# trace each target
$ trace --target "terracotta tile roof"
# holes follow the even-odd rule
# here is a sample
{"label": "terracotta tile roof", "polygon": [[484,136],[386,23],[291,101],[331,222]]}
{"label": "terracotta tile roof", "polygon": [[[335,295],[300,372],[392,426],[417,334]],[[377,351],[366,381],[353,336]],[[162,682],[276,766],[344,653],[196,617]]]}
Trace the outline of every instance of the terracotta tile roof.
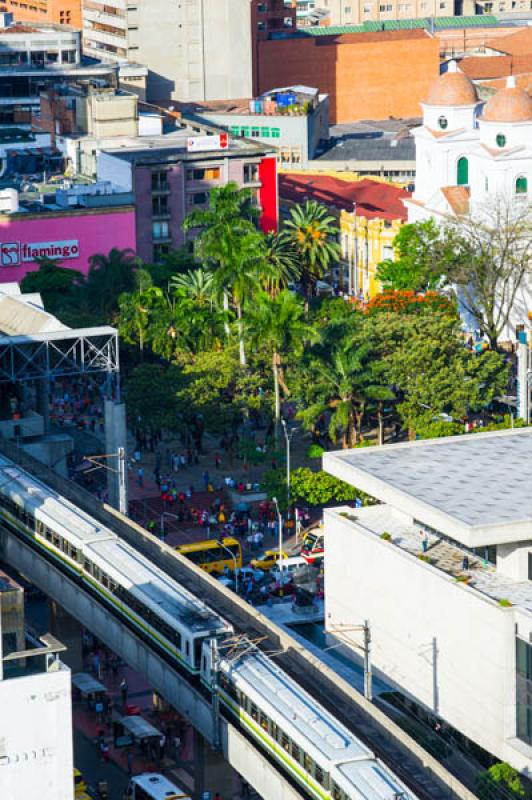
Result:
{"label": "terracotta tile roof", "polygon": [[500,37],[487,43],[490,48],[509,55],[528,55],[532,54],[532,28],[528,27],[508,36]]}
{"label": "terracotta tile roof", "polygon": [[475,56],[467,57],[461,60],[459,65],[461,70],[472,80],[481,80],[503,78],[513,74],[515,75],[532,71],[532,51],[529,54],[520,56],[501,55],[497,56]]}
{"label": "terracotta tile roof", "polygon": [[469,213],[469,201],[470,197],[468,188],[464,186],[450,186],[448,187],[442,187],[441,191],[455,214],[459,216]]}
{"label": "terracotta tile roof", "polygon": [[[530,72],[515,76],[516,84],[519,88],[523,89],[532,95],[532,70],[528,71]],[[506,78],[500,78],[483,82],[482,86],[485,86],[497,89],[504,88],[506,84]]]}
{"label": "terracotta tile roof", "polygon": [[356,202],[356,215],[369,219],[381,218],[389,220],[398,219],[406,221],[407,212],[402,200],[411,196],[408,191],[394,186],[369,179],[351,182],[320,174],[303,175],[279,174],[279,197],[295,202],[303,202],[306,198],[315,200],[331,207],[352,211]]}

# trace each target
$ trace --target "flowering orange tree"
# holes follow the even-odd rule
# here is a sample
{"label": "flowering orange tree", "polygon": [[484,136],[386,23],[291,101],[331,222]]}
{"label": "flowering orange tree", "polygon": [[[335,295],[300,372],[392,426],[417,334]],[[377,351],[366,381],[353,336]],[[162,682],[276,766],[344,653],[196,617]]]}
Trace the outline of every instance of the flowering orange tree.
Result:
{"label": "flowering orange tree", "polygon": [[366,305],[365,311],[369,316],[383,312],[408,314],[427,313],[438,313],[453,316],[457,315],[455,303],[439,293],[434,291],[429,291],[422,293],[404,290],[387,290],[373,297]]}

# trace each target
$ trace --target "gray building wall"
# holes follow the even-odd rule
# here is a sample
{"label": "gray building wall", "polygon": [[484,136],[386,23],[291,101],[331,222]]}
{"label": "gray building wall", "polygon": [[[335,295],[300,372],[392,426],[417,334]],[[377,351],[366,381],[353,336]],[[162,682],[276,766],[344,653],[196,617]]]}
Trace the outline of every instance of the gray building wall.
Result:
{"label": "gray building wall", "polygon": [[[252,92],[252,55],[251,0],[189,0],[171,3],[166,0],[139,0],[129,7],[125,0],[104,0],[91,0],[91,5],[84,10],[84,40],[86,53],[113,60],[121,60],[125,58],[148,66],[147,96],[150,101],[174,99],[186,100],[208,100],[250,96]],[[97,30],[94,26],[99,18],[108,23],[110,15],[103,10],[110,6],[117,9],[120,22],[115,22],[117,33],[111,34]],[[95,17],[95,4],[101,5],[101,17]]]}

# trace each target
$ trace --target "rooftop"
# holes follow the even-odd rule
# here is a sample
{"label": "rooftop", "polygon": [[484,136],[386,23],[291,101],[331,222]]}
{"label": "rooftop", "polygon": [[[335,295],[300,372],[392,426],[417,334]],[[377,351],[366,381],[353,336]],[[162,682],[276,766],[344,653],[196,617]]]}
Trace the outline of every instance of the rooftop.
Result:
{"label": "rooftop", "polygon": [[527,55],[513,56],[507,55],[483,56],[472,56],[462,59],[459,63],[459,69],[472,80],[485,80],[495,78],[503,78],[513,74],[513,75],[532,72],[532,45],[530,51]]}
{"label": "rooftop", "polygon": [[488,46],[492,49],[508,55],[519,56],[532,54],[532,27],[526,27],[510,35],[498,38],[489,42]]}
{"label": "rooftop", "polygon": [[415,165],[415,142],[409,132],[410,128],[420,124],[419,118],[402,120],[364,121],[331,126],[329,145],[321,152],[317,160],[326,161],[378,161],[380,166],[381,162],[393,161],[410,161]]}
{"label": "rooftop", "polygon": [[532,458],[532,429],[526,428],[492,433],[481,433],[372,448],[325,453],[323,459],[324,469],[406,514],[470,547],[532,539]]}
{"label": "rooftop", "polygon": [[[382,537],[382,534],[389,534],[393,545],[438,570],[457,582],[461,583],[495,601],[505,601],[532,613],[532,581],[517,581],[498,573],[493,565],[439,536],[435,533],[409,521],[404,515],[389,505],[378,505],[354,510],[348,507],[334,509],[327,513],[338,514],[369,533]],[[425,538],[427,542],[427,549],[423,552],[422,543]],[[467,556],[467,564],[463,563]]]}
{"label": "rooftop", "polygon": [[405,190],[389,184],[366,179],[352,182],[319,173],[315,174],[279,174],[279,194],[281,198],[295,202],[299,202],[307,197],[328,205],[351,212],[356,204],[356,215],[370,219],[380,218],[389,220],[401,219],[406,221],[407,213],[403,200],[411,195]]}
{"label": "rooftop", "polygon": [[359,25],[325,26],[309,27],[299,31],[300,34],[314,36],[336,36],[355,33],[398,31],[409,31],[426,28],[426,30],[452,28],[483,27],[493,27],[499,24],[496,17],[489,15],[476,16],[402,19],[381,21],[367,21]]}

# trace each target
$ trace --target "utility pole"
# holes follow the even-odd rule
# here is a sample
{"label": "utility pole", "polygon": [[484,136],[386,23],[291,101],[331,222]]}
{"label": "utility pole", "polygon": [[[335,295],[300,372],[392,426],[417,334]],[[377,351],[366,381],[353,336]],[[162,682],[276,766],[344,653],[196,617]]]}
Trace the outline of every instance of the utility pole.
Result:
{"label": "utility pole", "polygon": [[220,722],[220,708],[218,688],[219,662],[218,640],[214,637],[210,641],[211,657],[211,698],[212,708],[213,730],[213,749],[218,751],[221,747]]}
{"label": "utility pole", "polygon": [[277,498],[273,496],[272,501],[276,507],[278,520],[279,534],[279,542],[278,546],[279,554],[278,560],[279,564],[279,568],[281,576],[281,583],[282,581],[283,555],[283,549],[282,551],[283,541],[283,524],[282,517],[279,506]]}
{"label": "utility pole", "polygon": [[291,448],[291,439],[296,429],[289,429],[285,419],[282,419],[282,424],[286,442],[286,454],[287,472],[286,476],[287,486],[287,508],[290,509],[291,493],[291,476],[290,478],[291,470],[290,466]]}
{"label": "utility pole", "polygon": [[372,673],[370,653],[371,641],[371,634],[368,620],[365,620],[363,628],[364,636],[364,644],[363,648],[364,656],[364,696],[370,701],[372,701]]}
{"label": "utility pole", "polygon": [[126,517],[128,512],[127,493],[126,468],[126,462],[125,447],[119,447],[117,452],[118,464],[118,477],[119,511]]}

